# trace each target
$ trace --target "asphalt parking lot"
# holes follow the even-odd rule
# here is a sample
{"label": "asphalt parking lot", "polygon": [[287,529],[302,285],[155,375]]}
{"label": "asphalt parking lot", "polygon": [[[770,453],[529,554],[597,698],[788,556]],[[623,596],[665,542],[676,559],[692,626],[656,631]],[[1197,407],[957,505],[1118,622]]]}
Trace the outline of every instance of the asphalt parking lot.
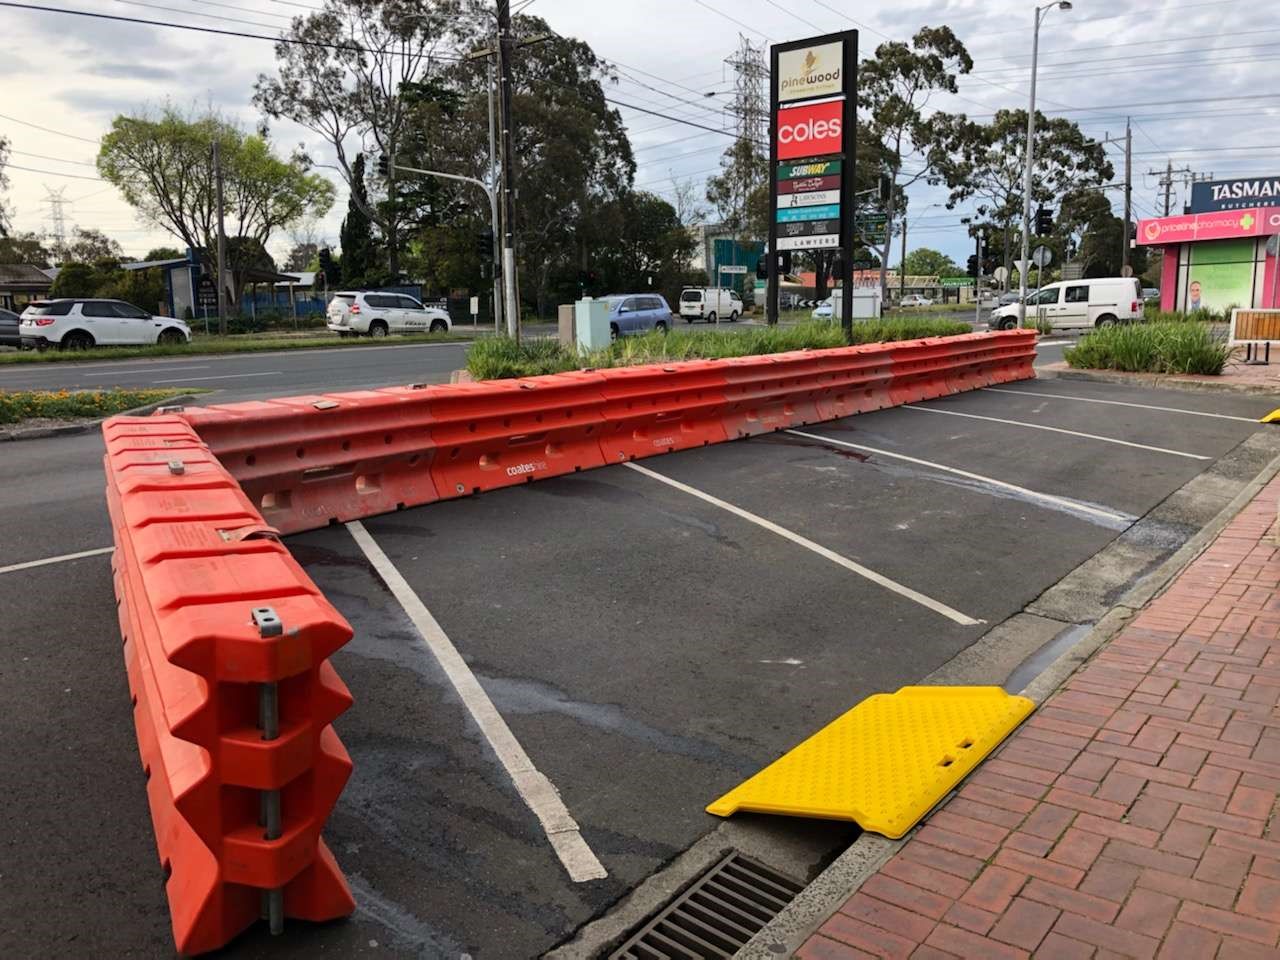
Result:
{"label": "asphalt parking lot", "polygon": [[[333,661],[357,702],[336,724],[356,766],[325,833],[360,902],[351,920],[317,927],[295,923],[276,941],[255,930],[226,950],[229,957],[534,957],[606,914],[630,890],[723,826],[702,807],[869,694],[944,674],[976,649],[984,653],[961,672],[967,682],[1005,683],[1037,648],[1105,607],[1109,593],[1167,557],[1280,451],[1280,432],[1254,422],[1280,401],[1041,379],[437,504],[289,538],[294,554],[355,629],[355,638]],[[0,463],[0,481],[45,485],[50,507],[6,519],[0,582],[10,641],[0,674],[6,717],[0,764],[7,771],[0,948],[11,956],[171,956],[168,919],[134,741],[107,559],[103,554],[17,570],[13,565],[110,544],[104,509],[95,527],[71,524],[56,499],[94,469],[95,437],[25,442],[24,467]],[[777,867],[804,882],[855,835],[846,824],[741,818],[792,851]],[[512,744],[554,787],[578,830],[573,844],[547,834],[532,798],[510,777]],[[478,722],[477,692],[496,708],[500,726]],[[441,666],[445,649],[458,651],[466,677]]]}

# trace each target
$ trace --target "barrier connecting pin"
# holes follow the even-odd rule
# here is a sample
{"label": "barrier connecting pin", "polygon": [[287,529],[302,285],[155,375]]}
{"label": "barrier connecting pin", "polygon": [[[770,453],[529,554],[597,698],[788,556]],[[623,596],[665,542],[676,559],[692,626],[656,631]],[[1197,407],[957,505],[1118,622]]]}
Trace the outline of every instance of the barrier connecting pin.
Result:
{"label": "barrier connecting pin", "polygon": [[[265,682],[259,685],[259,723],[263,741],[273,741],[279,737],[279,711],[278,684],[274,682]],[[260,796],[260,811],[259,824],[264,827],[264,840],[278,840],[282,834],[281,796],[279,790],[262,790]],[[283,892],[279,887],[263,892],[264,904],[271,934],[278,935],[283,932]],[[272,607],[262,607],[252,610],[252,617],[263,639],[283,636],[283,623]]]}

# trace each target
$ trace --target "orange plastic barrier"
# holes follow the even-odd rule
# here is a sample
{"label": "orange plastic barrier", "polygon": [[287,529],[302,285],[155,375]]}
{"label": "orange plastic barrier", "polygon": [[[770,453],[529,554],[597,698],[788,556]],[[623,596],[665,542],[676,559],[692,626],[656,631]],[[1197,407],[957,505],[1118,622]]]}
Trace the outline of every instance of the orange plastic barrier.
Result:
{"label": "orange plastic barrier", "polygon": [[185,409],[182,414],[271,525],[289,533],[628,460],[829,420],[1033,376],[1035,331],[1022,330],[716,360],[697,360],[458,385],[421,385]]}
{"label": "orange plastic barrier", "polygon": [[617,462],[722,442],[729,439],[723,421],[727,400],[723,361],[700,360],[669,364],[606,369],[600,371],[605,425],[599,441],[605,462]]}
{"label": "orange plastic barrier", "polygon": [[319,921],[345,916],[355,909],[351,894],[319,834],[352,768],[349,759],[330,724],[352,701],[327,659],[351,637],[351,629],[301,570],[254,507],[184,419],[170,415],[145,418],[113,418],[104,424],[107,501],[115,537],[113,571],[138,743],[178,952],[191,955],[219,948],[264,915],[277,933],[285,916]]}

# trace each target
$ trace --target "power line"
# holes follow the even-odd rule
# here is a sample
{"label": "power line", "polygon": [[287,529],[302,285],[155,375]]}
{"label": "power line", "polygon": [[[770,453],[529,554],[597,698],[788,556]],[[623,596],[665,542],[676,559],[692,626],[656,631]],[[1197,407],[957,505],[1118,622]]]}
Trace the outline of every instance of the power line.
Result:
{"label": "power line", "polygon": [[[305,40],[284,35],[270,36],[189,24],[183,24],[41,5],[14,2],[10,0],[0,0],[0,7],[19,9],[76,16],[195,32],[303,46],[371,53],[387,52],[363,47],[357,44],[347,44]],[[460,62],[466,58],[459,56],[443,55],[432,53],[426,59],[439,61]],[[399,56],[413,56],[413,54],[403,53]]]}
{"label": "power line", "polygon": [[5,120],[48,133],[99,145],[98,140],[67,133],[46,127],[3,114],[0,114],[0,118]]}
{"label": "power line", "polygon": [[271,29],[284,29],[277,25],[207,13],[163,5],[147,3],[140,0],[114,0],[114,2],[149,9],[177,13],[187,16],[195,16],[222,22],[235,23]]}
{"label": "power line", "polygon": [[96,177],[31,168],[12,164],[5,164],[5,170],[16,170],[40,174],[67,178],[100,182],[105,182],[102,178]]}
{"label": "power line", "polygon": [[16,155],[31,157],[44,160],[87,166],[97,168],[95,163],[62,158],[19,150],[10,148],[10,152]]}
{"label": "power line", "polygon": [[[1123,19],[1138,16],[1149,16],[1152,11],[1150,7],[1146,7],[1126,12],[1101,16],[1100,17],[1072,18],[1072,24],[1101,22],[1116,19]],[[1172,6],[1163,6],[1159,8],[1161,13],[1168,13],[1176,11],[1211,6],[1219,6],[1231,3],[1239,2],[1239,0],[1201,0],[1201,2]],[[992,37],[1026,33],[1025,29],[1010,30],[993,32],[983,32],[982,39],[988,39]]]}
{"label": "power line", "polygon": [[[1238,95],[1219,97],[1202,97],[1133,103],[1128,105],[1131,108],[1173,106],[1181,104],[1202,104],[1212,102],[1238,102],[1280,99],[1280,93],[1273,94]],[[1112,111],[1116,109],[1115,103],[1101,106],[1074,107],[1052,111],[1054,113]],[[996,113],[972,115],[971,119],[983,119],[995,117]],[[1108,114],[1112,116],[1123,116],[1125,115]]]}
{"label": "power line", "polygon": [[803,17],[793,9],[786,8],[774,0],[763,0],[769,5],[781,11],[787,16],[789,20],[796,20],[814,29],[826,33],[826,29]]}
{"label": "power line", "polygon": [[268,16],[289,21],[293,19],[292,15],[275,13],[250,7],[246,7],[218,2],[218,0],[189,0],[191,2],[209,6],[245,12]]}
{"label": "power line", "polygon": [[774,42],[774,38],[763,32],[719,10],[702,0],[694,0],[695,3],[752,33],[762,36],[771,42]]}
{"label": "power line", "polygon": [[[1197,54],[1219,52],[1241,55],[1247,50],[1268,49],[1280,47],[1280,43],[1267,43],[1246,45],[1235,47],[1220,47],[1198,50],[1177,50],[1141,55],[1128,55],[1111,58],[1095,58],[1039,64],[1041,68],[1048,70],[1059,67],[1086,66],[1114,62],[1129,63],[1139,60],[1161,59],[1182,56],[1191,53]],[[1027,71],[1027,66],[1014,66],[985,71],[981,75],[990,76]]]}
{"label": "power line", "polygon": [[[1075,47],[1068,47],[1050,51],[1041,51],[1040,56],[1049,56],[1093,50],[1103,50],[1124,48],[1138,46],[1146,48],[1151,46],[1171,43],[1194,42],[1216,39],[1236,39],[1243,36],[1280,33],[1280,28],[1242,31],[1231,33],[1213,34],[1196,36],[1188,35],[1158,39],[1101,44],[1087,44]],[[1030,60],[1031,53],[1001,55],[984,55],[996,60]]]}

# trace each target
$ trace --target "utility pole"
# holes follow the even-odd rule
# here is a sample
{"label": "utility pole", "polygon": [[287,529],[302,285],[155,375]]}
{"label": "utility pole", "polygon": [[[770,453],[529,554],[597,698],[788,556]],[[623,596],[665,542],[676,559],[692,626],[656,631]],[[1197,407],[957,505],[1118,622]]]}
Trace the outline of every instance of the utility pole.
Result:
{"label": "utility pole", "polygon": [[511,115],[511,57],[513,45],[511,34],[510,0],[497,0],[499,100],[499,127],[502,153],[501,176],[502,210],[502,278],[508,334],[519,341],[519,309],[516,293],[516,268],[514,214],[514,194],[513,135]]}
{"label": "utility pole", "polygon": [[1186,183],[1195,178],[1194,172],[1188,167],[1175,169],[1169,159],[1165,171],[1148,170],[1146,175],[1159,177],[1158,186],[1163,187],[1163,217],[1171,214],[1173,197],[1172,188],[1181,176]]}
{"label": "utility pole", "polygon": [[227,305],[225,283],[226,243],[224,221],[224,201],[223,180],[220,151],[220,143],[215,139],[212,144],[212,160],[214,169],[217,211],[217,259],[216,263],[219,319],[219,335],[227,335]]}
{"label": "utility pole", "polygon": [[[495,216],[492,223],[493,239],[492,264],[493,278],[493,312],[496,335],[502,331],[503,307],[501,252],[502,236],[500,218]],[[495,120],[494,69],[492,59],[486,57],[489,147],[489,191],[491,195],[497,189],[497,162]]]}
{"label": "utility pole", "polygon": [[1125,141],[1125,171],[1124,194],[1124,224],[1122,234],[1122,276],[1128,276],[1127,269],[1130,265],[1130,230],[1132,206],[1131,200],[1132,194],[1132,134],[1130,118],[1126,116]]}
{"label": "utility pole", "polygon": [[899,273],[899,304],[905,295],[906,264],[905,260],[907,252],[907,232],[908,224],[905,215],[902,221],[902,231],[901,254]]}

